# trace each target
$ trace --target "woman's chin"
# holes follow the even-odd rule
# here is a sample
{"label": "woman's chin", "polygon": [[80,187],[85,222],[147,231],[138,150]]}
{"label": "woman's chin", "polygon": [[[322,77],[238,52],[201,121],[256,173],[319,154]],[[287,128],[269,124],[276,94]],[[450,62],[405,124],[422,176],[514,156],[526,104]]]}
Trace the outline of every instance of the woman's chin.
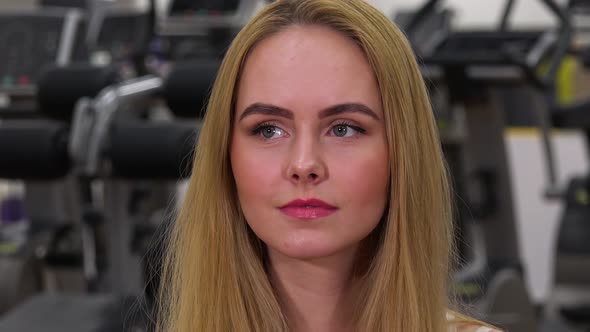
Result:
{"label": "woman's chin", "polygon": [[294,241],[285,241],[276,246],[269,245],[268,248],[278,254],[292,259],[307,260],[318,259],[333,256],[350,248],[349,246],[344,246],[341,244],[337,244],[330,241],[319,241],[316,239],[300,240]]}

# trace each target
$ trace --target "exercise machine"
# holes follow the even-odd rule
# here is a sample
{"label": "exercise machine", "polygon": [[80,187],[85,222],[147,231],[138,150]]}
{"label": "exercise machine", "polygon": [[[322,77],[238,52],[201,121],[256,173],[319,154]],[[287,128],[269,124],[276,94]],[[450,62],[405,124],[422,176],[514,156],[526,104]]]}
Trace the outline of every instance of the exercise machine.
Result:
{"label": "exercise machine", "polygon": [[[463,261],[455,275],[455,294],[464,302],[474,307],[476,313],[482,314],[481,318],[509,331],[537,331],[537,319],[534,307],[530,300],[525,282],[525,271],[521,262],[506,149],[504,141],[505,114],[499,93],[505,87],[523,87],[538,95],[543,95],[554,85],[557,68],[569,46],[571,30],[568,17],[554,1],[544,0],[543,4],[552,12],[559,22],[559,27],[553,31],[511,31],[508,23],[515,1],[506,1],[502,17],[496,31],[473,31],[451,32],[428,47],[427,52],[417,54],[423,61],[423,73],[427,81],[434,83],[438,90],[444,90],[443,103],[434,103],[437,116],[443,115],[445,124],[453,123],[440,129],[445,146],[447,133],[453,142],[454,157],[450,160],[455,183],[459,183],[459,194],[466,195],[458,198],[458,246]],[[428,1],[407,24],[411,27],[419,25],[421,16],[426,17],[439,7],[439,1]],[[546,129],[549,124],[548,113],[543,109],[538,109],[538,122]],[[548,63],[547,73],[543,76],[538,75],[540,65]],[[549,156],[553,152],[547,144]]]}

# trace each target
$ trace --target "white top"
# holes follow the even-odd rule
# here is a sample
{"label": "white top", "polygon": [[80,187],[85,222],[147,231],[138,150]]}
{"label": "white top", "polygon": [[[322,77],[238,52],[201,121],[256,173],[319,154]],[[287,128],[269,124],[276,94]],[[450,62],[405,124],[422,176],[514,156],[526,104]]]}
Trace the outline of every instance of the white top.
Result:
{"label": "white top", "polygon": [[[461,322],[460,321],[455,324],[450,325],[449,328],[449,332],[501,332],[501,331],[485,326],[480,325]],[[447,313],[447,314],[447,320],[451,321],[452,320],[456,318],[452,315],[453,314]]]}

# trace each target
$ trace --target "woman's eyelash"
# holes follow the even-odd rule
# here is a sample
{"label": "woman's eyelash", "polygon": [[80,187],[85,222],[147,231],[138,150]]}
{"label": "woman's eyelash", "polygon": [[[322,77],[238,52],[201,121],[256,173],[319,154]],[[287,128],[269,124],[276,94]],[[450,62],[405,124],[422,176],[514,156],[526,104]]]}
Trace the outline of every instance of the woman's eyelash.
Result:
{"label": "woman's eyelash", "polygon": [[259,124],[254,127],[251,132],[252,135],[256,135],[260,134],[263,130],[269,127],[276,127],[276,125],[272,123],[268,122],[264,122],[264,123]]}
{"label": "woman's eyelash", "polygon": [[[361,134],[365,134],[366,130],[347,121],[338,121],[331,126],[331,131],[334,127],[341,126],[346,126],[351,128]],[[265,129],[269,127],[276,127],[276,124],[275,124],[271,122],[265,122],[255,126],[251,131],[252,136],[253,135],[258,135]]]}
{"label": "woman's eyelash", "polygon": [[353,129],[359,133],[364,134],[366,133],[366,130],[360,127],[353,125],[355,124],[347,121],[342,120],[344,121],[340,121],[334,124],[332,127],[333,128],[337,126],[347,126]]}

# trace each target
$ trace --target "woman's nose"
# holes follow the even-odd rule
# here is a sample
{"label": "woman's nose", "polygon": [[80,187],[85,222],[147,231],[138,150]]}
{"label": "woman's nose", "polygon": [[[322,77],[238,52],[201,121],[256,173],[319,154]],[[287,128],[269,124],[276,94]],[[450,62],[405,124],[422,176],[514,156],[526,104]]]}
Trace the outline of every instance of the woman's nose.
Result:
{"label": "woman's nose", "polygon": [[290,150],[288,164],[286,171],[286,177],[292,182],[296,184],[317,184],[326,179],[328,175],[328,171],[324,160],[324,156],[319,142],[310,137],[300,137],[293,140]]}

